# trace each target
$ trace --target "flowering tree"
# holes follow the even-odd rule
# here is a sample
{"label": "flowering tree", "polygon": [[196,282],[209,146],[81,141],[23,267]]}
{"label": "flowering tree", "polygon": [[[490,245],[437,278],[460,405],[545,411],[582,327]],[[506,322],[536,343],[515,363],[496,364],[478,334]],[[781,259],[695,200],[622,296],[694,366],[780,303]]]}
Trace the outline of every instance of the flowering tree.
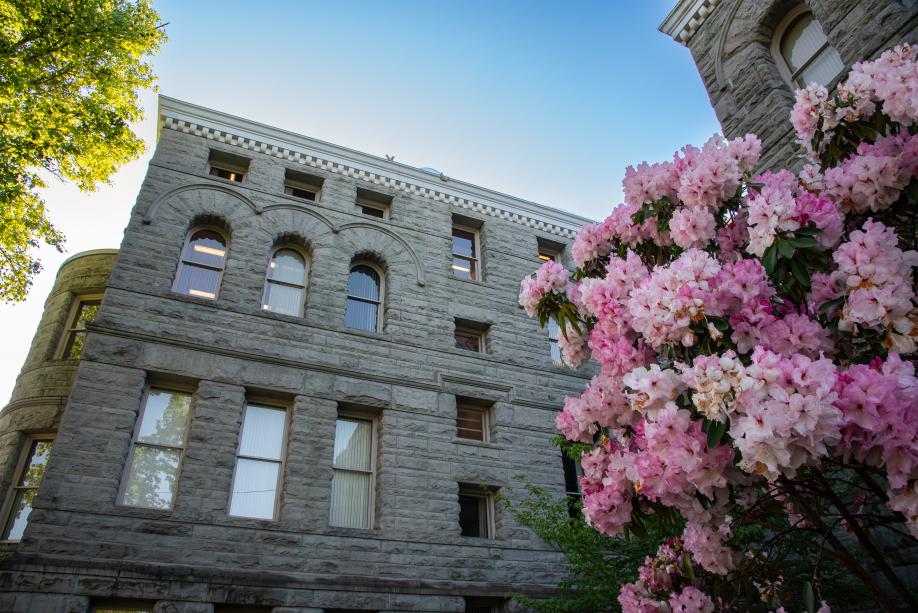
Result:
{"label": "flowering tree", "polygon": [[[547,262],[521,285],[520,304],[544,325],[553,316],[564,333],[559,340],[565,364],[575,368],[593,357],[601,368],[579,398],[567,398],[556,425],[569,442],[587,446],[581,457],[584,516],[595,529],[605,534],[642,533],[649,522],[677,527],[682,532],[641,565],[637,582],[623,586],[617,598],[624,612],[706,611],[781,607],[788,589],[801,590],[808,610],[815,610],[820,594],[820,560],[825,554],[836,558],[884,610],[918,610],[918,604],[875,541],[879,535],[913,543],[918,534],[918,384],[914,364],[918,326],[916,284],[918,217],[918,67],[911,47],[904,45],[856,66],[832,94],[815,83],[798,92],[790,119],[810,161],[798,175],[785,170],[753,176],[761,145],[753,134],[727,142],[714,136],[701,149],[687,145],[670,161],[627,168],[623,182],[625,201],[603,222],[582,228],[571,249],[577,268],[572,275],[559,263]],[[808,537],[808,550],[793,556],[811,563],[811,580],[800,586],[782,586],[780,549],[783,541]],[[749,601],[750,584],[762,602]],[[757,539],[741,537],[757,529]]]}

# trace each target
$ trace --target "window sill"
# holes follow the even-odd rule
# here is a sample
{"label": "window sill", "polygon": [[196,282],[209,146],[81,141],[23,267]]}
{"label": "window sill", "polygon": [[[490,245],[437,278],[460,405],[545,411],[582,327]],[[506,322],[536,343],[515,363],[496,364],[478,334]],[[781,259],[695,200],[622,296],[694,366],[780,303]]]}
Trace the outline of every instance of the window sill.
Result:
{"label": "window sill", "polygon": [[474,439],[469,439],[453,435],[451,438],[452,443],[462,444],[471,446],[480,447],[491,449],[497,449],[499,450],[504,449],[503,445],[492,441],[481,441]]}
{"label": "window sill", "polygon": [[212,175],[208,172],[203,176],[208,179],[226,185],[241,186],[245,184],[245,181],[233,181],[219,177],[220,176]]}
{"label": "window sill", "polygon": [[378,332],[372,332],[366,331],[345,327],[341,327],[336,331],[352,334],[358,336],[372,339],[388,341],[392,339],[387,334]]}
{"label": "window sill", "polygon": [[198,297],[183,293],[178,292],[174,290],[170,290],[171,295],[187,302],[195,304],[214,306],[218,306],[219,294],[216,298],[212,299]]}
{"label": "window sill", "polygon": [[475,280],[459,278],[454,275],[450,274],[449,277],[452,281],[460,282],[482,287],[490,287],[482,280]]}

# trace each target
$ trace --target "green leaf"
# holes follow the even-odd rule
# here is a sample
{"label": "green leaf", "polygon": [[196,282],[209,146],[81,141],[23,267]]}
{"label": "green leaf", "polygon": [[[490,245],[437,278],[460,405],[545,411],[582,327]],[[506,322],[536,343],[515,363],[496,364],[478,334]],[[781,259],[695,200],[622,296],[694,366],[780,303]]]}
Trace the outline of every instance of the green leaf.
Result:
{"label": "green leaf", "polygon": [[689,555],[685,555],[683,558],[683,572],[691,581],[695,581],[695,575],[692,562]]}
{"label": "green leaf", "polygon": [[774,271],[776,262],[777,255],[777,251],[776,247],[773,243],[765,252],[762,261],[764,267],[770,276]]}
{"label": "green leaf", "polygon": [[815,599],[812,584],[810,581],[805,581],[803,589],[803,594],[804,602],[806,607],[807,613],[815,613]]}
{"label": "green leaf", "polygon": [[808,289],[810,288],[810,279],[804,266],[799,259],[792,259],[790,262],[790,266],[791,272],[796,280],[803,288]]}
{"label": "green leaf", "polygon": [[801,249],[808,249],[818,247],[819,243],[814,237],[808,236],[800,236],[802,237],[790,238],[786,239],[792,246]]}
{"label": "green leaf", "polygon": [[711,421],[705,420],[708,421],[707,438],[707,443],[709,448],[712,448],[718,444],[728,429],[728,425],[726,421],[721,422],[717,421]]}
{"label": "green leaf", "polygon": [[782,257],[790,259],[794,257],[795,252],[795,248],[791,244],[789,240],[778,238],[776,242],[777,247]]}
{"label": "green leaf", "polygon": [[838,307],[843,305],[845,301],[845,297],[843,296],[838,298],[827,301],[821,304],[818,308],[819,311],[827,311],[833,308]]}

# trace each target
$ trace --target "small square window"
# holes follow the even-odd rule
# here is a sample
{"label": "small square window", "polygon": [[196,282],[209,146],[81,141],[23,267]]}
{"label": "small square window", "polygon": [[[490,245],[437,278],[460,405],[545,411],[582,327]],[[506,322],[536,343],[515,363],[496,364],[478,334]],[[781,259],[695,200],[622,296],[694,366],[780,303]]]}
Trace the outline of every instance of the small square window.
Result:
{"label": "small square window", "polygon": [[324,181],[321,177],[297,171],[290,169],[285,170],[284,194],[312,202],[318,201],[319,197]]}
{"label": "small square window", "polygon": [[223,151],[211,149],[208,163],[208,174],[226,180],[234,182],[242,182],[248,170],[250,159]]}
{"label": "small square window", "polygon": [[80,297],[75,303],[75,309],[71,315],[67,331],[62,347],[60,357],[65,358],[80,358],[87,333],[87,326],[95,320],[101,303],[101,297]]}
{"label": "small square window", "polygon": [[457,401],[457,437],[462,438],[486,442],[490,439],[488,412],[487,407],[471,406],[462,403],[462,401]]}
{"label": "small square window", "polygon": [[483,351],[484,344],[482,333],[477,331],[465,329],[457,328],[455,332],[455,343],[457,348],[479,353]]}
{"label": "small square window", "polygon": [[480,486],[460,484],[458,497],[459,505],[459,514],[460,534],[467,537],[494,538],[494,493]]}
{"label": "small square window", "polygon": [[537,236],[537,255],[539,260],[543,262],[550,261],[559,262],[561,254],[564,250],[564,244]]}
{"label": "small square window", "polygon": [[388,195],[361,188],[358,188],[355,204],[361,214],[382,219],[388,219],[393,197]]}

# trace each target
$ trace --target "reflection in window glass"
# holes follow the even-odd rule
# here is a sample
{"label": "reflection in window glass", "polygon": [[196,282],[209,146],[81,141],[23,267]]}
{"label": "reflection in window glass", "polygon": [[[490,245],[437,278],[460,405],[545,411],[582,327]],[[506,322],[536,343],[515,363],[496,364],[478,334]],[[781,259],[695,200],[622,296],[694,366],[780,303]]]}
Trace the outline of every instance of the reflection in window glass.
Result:
{"label": "reflection in window glass", "polygon": [[151,388],[146,396],[144,406],[141,411],[140,423],[136,431],[121,502],[125,505],[160,509],[171,509],[182,460],[191,404],[191,394]]}
{"label": "reflection in window glass", "polygon": [[285,409],[252,405],[246,405],[233,483],[229,515],[266,519],[273,519],[276,514],[277,495],[279,488],[287,414]]}
{"label": "reflection in window glass", "polygon": [[814,82],[825,85],[832,81],[844,68],[844,64],[835,48],[830,45],[819,23],[810,12],[805,12],[786,29],[780,44],[781,53],[795,82],[802,87]]}
{"label": "reflection in window glass", "polygon": [[553,362],[560,364],[562,363],[561,353],[558,340],[560,332],[560,327],[554,317],[550,317],[547,326],[548,334],[550,345],[550,356]]}
{"label": "reflection in window glass", "polygon": [[32,509],[32,504],[45,473],[53,444],[53,440],[46,440],[32,439],[27,458],[17,482],[14,486],[13,503],[4,527],[1,540],[20,541],[28,523],[28,519]]}
{"label": "reflection in window glass", "polygon": [[334,447],[330,524],[336,526],[359,528],[369,528],[370,504],[373,477],[372,462],[373,432],[373,421],[342,417],[337,420]]}
{"label": "reflection in window glass", "polygon": [[298,251],[291,249],[279,249],[274,254],[269,262],[262,304],[263,310],[295,316],[301,315],[305,298],[306,274],[306,260]]}
{"label": "reflection in window glass", "polygon": [[345,324],[348,328],[374,332],[378,331],[379,322],[380,294],[380,277],[374,269],[366,265],[359,265],[352,268],[348,278]]}
{"label": "reflection in window glass", "polygon": [[67,358],[79,358],[82,352],[85,340],[87,324],[93,322],[96,318],[101,301],[99,300],[89,300],[85,301],[80,301],[73,320],[68,329],[68,339],[66,343],[63,356]]}
{"label": "reflection in window glass", "polygon": [[452,268],[454,276],[464,279],[473,280],[478,280],[478,263],[476,249],[477,234],[473,232],[454,227],[452,233],[452,247],[453,259]]}
{"label": "reflection in window glass", "polygon": [[180,293],[207,299],[216,299],[221,275],[224,268],[226,255],[226,242],[222,235],[214,230],[202,230],[194,231],[185,245],[174,286],[174,291]]}

